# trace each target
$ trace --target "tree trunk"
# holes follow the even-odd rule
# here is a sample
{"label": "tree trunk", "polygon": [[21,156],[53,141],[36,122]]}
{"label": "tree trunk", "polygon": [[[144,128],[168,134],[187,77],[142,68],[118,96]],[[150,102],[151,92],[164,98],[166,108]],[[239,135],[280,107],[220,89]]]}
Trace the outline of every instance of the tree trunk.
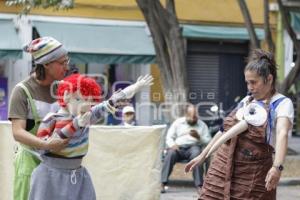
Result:
{"label": "tree trunk", "polygon": [[[166,8],[162,6],[159,0],[136,0],[143,14],[152,36],[155,49],[157,62],[161,72],[166,103],[170,105],[174,110],[174,105],[179,105],[181,114],[183,110],[183,106],[186,102],[187,91],[186,70],[186,54],[184,46],[184,41],[182,37],[182,31],[179,25],[175,12],[174,0],[168,0]],[[168,117],[170,121],[175,118],[169,113]],[[172,95],[165,95],[170,94]]]}
{"label": "tree trunk", "polygon": [[269,0],[264,0],[264,27],[265,35],[265,39],[267,43],[269,51],[274,55],[275,48],[274,45],[272,38],[271,29],[270,31],[269,14]]}
{"label": "tree trunk", "polygon": [[287,94],[289,89],[296,80],[299,75],[300,69],[300,45],[297,39],[296,33],[295,33],[290,24],[289,15],[289,13],[282,3],[282,0],[276,0],[278,1],[279,9],[282,15],[283,23],[284,26],[293,42],[297,57],[295,63],[295,65],[284,80],[283,81],[279,88],[279,92],[284,93],[282,94]]}
{"label": "tree trunk", "polygon": [[245,2],[245,0],[237,0],[239,4],[241,12],[242,12],[244,19],[246,27],[248,31],[250,37],[251,47],[252,49],[259,48],[260,48],[260,46],[259,41],[255,32],[255,31],[250,14],[247,6]]}

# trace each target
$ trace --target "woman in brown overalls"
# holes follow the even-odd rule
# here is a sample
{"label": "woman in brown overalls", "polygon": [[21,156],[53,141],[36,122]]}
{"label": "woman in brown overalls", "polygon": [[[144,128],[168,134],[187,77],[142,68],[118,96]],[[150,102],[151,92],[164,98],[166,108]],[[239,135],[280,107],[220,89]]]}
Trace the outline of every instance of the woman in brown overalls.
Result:
{"label": "woman in brown overalls", "polygon": [[[186,165],[185,170],[187,172],[191,171],[197,165],[203,163],[214,144],[220,142],[221,136],[233,127],[238,121],[236,112],[251,103],[261,104],[266,111],[267,115],[266,122],[259,126],[248,124],[246,130],[239,134],[231,134],[238,136],[233,137],[222,145],[217,151],[214,156],[209,169],[205,178],[200,199],[207,200],[227,200],[231,199],[250,200],[276,200],[276,188],[279,181],[287,148],[287,140],[288,134],[291,130],[293,118],[293,106],[290,99],[276,92],[275,85],[277,77],[275,61],[270,53],[257,49],[253,53],[244,71],[248,89],[251,95],[244,98],[236,109],[231,112],[224,120],[223,129],[219,131],[199,156],[194,159]],[[275,151],[274,160],[272,156]]]}

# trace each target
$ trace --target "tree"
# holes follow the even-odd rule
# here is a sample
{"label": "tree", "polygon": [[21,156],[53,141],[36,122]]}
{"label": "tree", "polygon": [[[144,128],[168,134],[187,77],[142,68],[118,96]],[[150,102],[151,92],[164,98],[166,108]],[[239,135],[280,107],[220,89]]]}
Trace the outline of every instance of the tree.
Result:
{"label": "tree", "polygon": [[[283,5],[282,0],[277,0],[279,8],[279,10],[282,16],[284,27],[287,31],[293,42],[296,52],[297,57],[296,60],[295,65],[289,73],[282,82],[278,86],[278,91],[284,94],[288,93],[289,89],[295,82],[300,72],[300,45],[298,41],[295,33],[291,26],[289,19],[289,13],[286,7]],[[244,0],[237,0],[241,6],[240,7],[243,14],[243,16],[247,16],[248,17],[244,17],[246,26],[249,32],[250,38],[251,41],[255,41],[251,43],[255,43],[257,39],[257,38],[251,18],[249,14],[247,6]],[[264,26],[266,35],[266,39],[268,47],[271,52],[274,52],[274,45],[272,39],[270,30],[269,17],[269,11],[268,7],[269,3],[269,0],[264,0]],[[255,49],[259,46],[254,46]]]}
{"label": "tree", "polygon": [[6,5],[9,6],[22,6],[22,13],[20,14],[28,14],[32,8],[36,7],[40,7],[47,8],[52,7],[56,9],[66,9],[73,8],[74,4],[74,0],[33,0],[6,0]]}
{"label": "tree", "polygon": [[253,49],[258,48],[260,48],[260,44],[253,25],[250,13],[249,12],[247,5],[245,2],[245,0],[238,0],[238,2],[239,6],[244,18],[245,24],[245,25],[250,36],[250,39],[251,45]]}
{"label": "tree", "polygon": [[[240,7],[240,9],[244,18],[245,24],[245,25],[250,36],[251,45],[252,49],[256,48],[260,48],[260,44],[257,36],[255,32],[254,26],[246,3],[245,0],[237,0]],[[269,18],[269,0],[264,0],[264,26],[265,36],[265,40],[267,43],[268,48],[270,52],[274,53],[275,47],[274,49],[274,44],[272,38],[270,27]]]}
{"label": "tree", "polygon": [[281,85],[279,91],[283,93],[287,93],[290,87],[294,84],[296,80],[299,75],[300,71],[300,45],[298,40],[296,34],[291,26],[289,15],[289,13],[286,7],[284,6],[283,5],[282,0],[277,0],[281,14],[282,14],[283,24],[293,42],[296,53],[296,58],[295,65],[284,80]]}
{"label": "tree", "polygon": [[264,26],[265,36],[265,40],[267,43],[268,48],[271,53],[274,54],[275,50],[274,42],[273,41],[271,32],[270,28],[269,17],[269,0],[264,0]]}
{"label": "tree", "polygon": [[[167,94],[171,94],[169,99],[167,96],[170,96],[166,95],[166,100],[170,106],[175,104],[179,105],[179,110],[181,114],[183,110],[183,106],[186,102],[187,89],[186,72],[186,54],[185,50],[184,41],[182,37],[182,30],[179,25],[176,15],[174,0],[167,0],[165,9],[162,5],[159,0],[136,0],[138,5],[142,12],[147,23],[152,36],[154,45],[156,52],[156,56],[157,62],[162,73],[162,80],[164,87],[165,94]],[[170,114],[169,119],[173,118]]]}

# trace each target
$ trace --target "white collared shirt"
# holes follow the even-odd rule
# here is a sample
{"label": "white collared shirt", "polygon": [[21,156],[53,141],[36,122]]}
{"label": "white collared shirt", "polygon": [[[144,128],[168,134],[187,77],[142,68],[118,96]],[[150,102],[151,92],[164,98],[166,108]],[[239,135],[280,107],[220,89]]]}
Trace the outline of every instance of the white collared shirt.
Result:
{"label": "white collared shirt", "polygon": [[[174,121],[168,130],[166,138],[166,143],[168,147],[171,147],[176,144],[177,145],[182,146],[180,145],[200,144],[206,144],[211,140],[211,136],[208,129],[207,125],[201,120],[198,120],[197,124],[196,124],[192,126],[187,123],[186,118],[185,116]],[[191,130],[196,130],[200,137],[200,141],[195,138],[189,134]]]}

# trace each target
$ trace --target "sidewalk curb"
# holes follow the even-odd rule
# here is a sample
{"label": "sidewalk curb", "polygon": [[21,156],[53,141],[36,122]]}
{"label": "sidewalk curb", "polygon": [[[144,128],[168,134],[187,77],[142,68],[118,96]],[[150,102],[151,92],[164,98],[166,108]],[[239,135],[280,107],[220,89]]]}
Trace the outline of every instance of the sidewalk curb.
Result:
{"label": "sidewalk curb", "polygon": [[194,187],[194,181],[192,180],[186,180],[172,179],[173,180],[169,180],[169,184],[167,185],[172,186],[181,186],[181,187],[185,186]]}
{"label": "sidewalk curb", "polygon": [[300,177],[293,177],[291,178],[281,178],[278,185],[281,186],[291,186],[300,185]]}

